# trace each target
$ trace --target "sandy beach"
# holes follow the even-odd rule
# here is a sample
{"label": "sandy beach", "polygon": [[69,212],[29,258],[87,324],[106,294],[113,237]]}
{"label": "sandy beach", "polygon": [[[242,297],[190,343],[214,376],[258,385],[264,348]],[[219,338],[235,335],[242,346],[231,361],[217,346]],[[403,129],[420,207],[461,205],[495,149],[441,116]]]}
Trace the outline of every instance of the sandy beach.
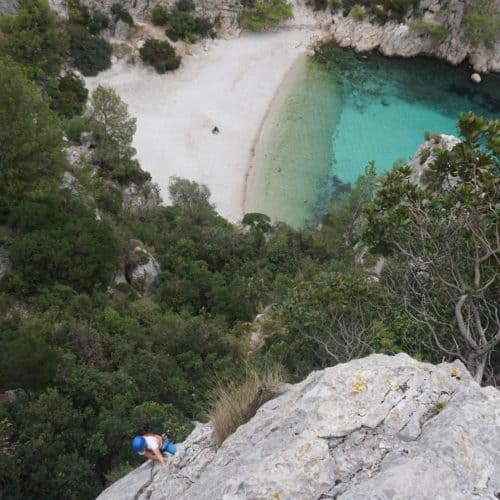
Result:
{"label": "sandy beach", "polygon": [[[300,55],[306,53],[320,34],[310,13],[301,7],[295,7],[295,18],[283,29],[277,32],[260,34],[244,33],[238,38],[228,40],[218,39],[205,42],[205,47],[194,47],[195,55],[184,56],[181,68],[173,72],[161,76],[141,63],[134,66],[119,61],[109,70],[86,80],[90,91],[100,84],[114,88],[129,107],[130,114],[137,118],[137,130],[134,141],[141,167],[150,172],[154,181],[160,185],[162,197],[168,203],[168,185],[170,176],[179,176],[207,185],[212,193],[212,200],[220,214],[232,221],[240,220],[244,211],[243,200],[252,152],[271,105],[287,73]],[[211,134],[214,126],[219,128],[220,134]]]}

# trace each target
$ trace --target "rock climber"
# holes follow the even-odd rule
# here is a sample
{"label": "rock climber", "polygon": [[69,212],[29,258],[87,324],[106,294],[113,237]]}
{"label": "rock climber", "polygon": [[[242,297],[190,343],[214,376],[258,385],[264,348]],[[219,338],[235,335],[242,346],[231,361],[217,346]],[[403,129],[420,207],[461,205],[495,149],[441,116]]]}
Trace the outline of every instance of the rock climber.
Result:
{"label": "rock climber", "polygon": [[174,455],[176,451],[176,447],[173,441],[172,435],[168,433],[161,435],[150,433],[142,435],[138,435],[133,438],[131,443],[134,450],[138,453],[153,461],[158,461],[163,465],[165,465],[165,460],[164,455],[167,454]]}

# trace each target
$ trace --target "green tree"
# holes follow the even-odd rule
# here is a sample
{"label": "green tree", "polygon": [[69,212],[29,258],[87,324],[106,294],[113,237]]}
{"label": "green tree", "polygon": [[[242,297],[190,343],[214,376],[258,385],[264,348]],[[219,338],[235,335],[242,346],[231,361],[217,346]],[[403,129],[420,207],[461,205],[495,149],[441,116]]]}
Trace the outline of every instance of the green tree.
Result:
{"label": "green tree", "polygon": [[382,277],[394,300],[401,300],[407,313],[418,324],[425,326],[431,334],[435,349],[451,359],[460,358],[478,382],[491,375],[490,360],[500,342],[500,322],[498,310],[500,255],[498,208],[500,200],[500,120],[487,121],[472,114],[461,115],[459,123],[460,132],[464,139],[451,150],[434,149],[435,160],[425,173],[422,185],[410,183],[411,172],[408,167],[397,167],[383,178],[374,200],[365,210],[366,219],[363,238],[376,249],[393,256]]}
{"label": "green tree", "polygon": [[55,13],[50,9],[47,0],[18,0],[17,13],[10,26],[10,31],[5,41],[0,43],[0,51],[9,55],[26,69],[29,78],[38,81],[43,81],[55,76],[59,73],[67,46],[67,40]]}
{"label": "green tree", "polygon": [[3,210],[8,211],[23,198],[40,197],[58,186],[65,164],[62,148],[62,134],[57,117],[50,109],[48,104],[34,84],[28,82],[21,68],[11,60],[3,58],[0,62],[2,69],[0,73],[0,217]]}
{"label": "green tree", "polygon": [[104,175],[108,175],[122,183],[132,181],[141,184],[146,180],[151,179],[149,175],[141,170],[135,157],[136,151],[132,146],[133,137],[136,130],[136,119],[129,115],[127,106],[113,89],[105,87],[99,85],[92,93],[89,105],[88,116],[93,122],[93,129],[97,142],[95,154]]}

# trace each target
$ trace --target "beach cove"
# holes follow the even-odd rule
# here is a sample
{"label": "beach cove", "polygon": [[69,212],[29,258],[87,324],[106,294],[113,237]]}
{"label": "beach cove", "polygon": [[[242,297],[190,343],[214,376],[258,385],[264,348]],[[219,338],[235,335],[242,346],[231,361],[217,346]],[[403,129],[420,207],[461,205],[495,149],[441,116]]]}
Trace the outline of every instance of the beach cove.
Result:
{"label": "beach cove", "polygon": [[[185,57],[181,67],[175,72],[159,75],[152,69],[140,64],[134,66],[120,61],[109,70],[85,81],[91,92],[98,84],[112,87],[127,104],[131,115],[137,118],[137,130],[133,141],[142,168],[150,173],[153,181],[159,184],[162,198],[168,203],[168,185],[170,176],[178,176],[207,185],[211,192],[211,199],[221,215],[234,222],[243,218],[243,202],[249,165],[262,126],[278,91],[297,59],[310,51],[321,35],[310,12],[304,7],[295,8],[295,18],[286,28],[277,32],[254,34],[242,34],[239,38],[227,40],[219,39],[208,41],[204,47],[193,47],[193,54]],[[221,133],[212,134],[212,130],[216,125]]]}

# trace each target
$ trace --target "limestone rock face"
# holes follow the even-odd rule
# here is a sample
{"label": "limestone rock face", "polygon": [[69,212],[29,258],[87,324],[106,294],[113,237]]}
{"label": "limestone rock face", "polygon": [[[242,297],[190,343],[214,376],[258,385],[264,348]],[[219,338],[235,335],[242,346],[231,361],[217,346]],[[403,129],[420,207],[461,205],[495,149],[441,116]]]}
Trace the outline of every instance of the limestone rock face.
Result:
{"label": "limestone rock face", "polygon": [[454,136],[442,134],[440,135],[434,136],[424,142],[419,148],[412,159],[407,165],[412,168],[411,181],[420,186],[422,182],[422,176],[427,167],[435,161],[436,157],[434,150],[437,149],[441,149],[451,151],[456,144],[460,142],[460,140]]}
{"label": "limestone rock face", "polygon": [[142,242],[132,239],[129,243],[129,249],[122,261],[114,280],[115,284],[128,283],[139,292],[147,294],[151,293],[157,283],[158,278],[161,271],[160,266],[155,258],[144,246]]}
{"label": "limestone rock face", "polygon": [[14,14],[16,11],[16,0],[0,0],[0,15],[3,14]]}
{"label": "limestone rock face", "polygon": [[[460,0],[450,0],[446,3],[438,0],[421,0],[419,12],[407,19],[401,24],[390,22],[382,26],[374,24],[364,20],[360,22],[349,16],[344,18],[338,13],[333,19],[333,23],[330,30],[335,41],[343,47],[351,47],[360,52],[378,49],[383,55],[392,56],[413,57],[419,54],[433,56],[456,65],[461,63],[468,57],[471,64],[478,73],[500,72],[500,40],[491,49],[483,46],[474,47],[464,39],[462,24],[467,2]],[[413,20],[421,16],[425,22],[443,25],[448,28],[449,34],[442,43],[433,41],[429,33],[421,30],[414,30],[410,27]],[[500,0],[496,0],[498,9],[500,11]]]}
{"label": "limestone rock face", "polygon": [[316,499],[320,498],[357,499],[431,498],[452,499],[482,498],[494,500],[500,492],[500,394],[495,388],[480,388],[460,362],[435,366],[418,362],[403,353],[396,356],[375,355],[313,373],[301,383],[289,387],[285,393],[261,407],[253,419],[242,426],[217,449],[210,424],[199,424],[185,442],[179,445],[177,454],[164,469],[148,464],[117,482],[99,496],[100,500],[128,499],[149,500],[286,499]]}
{"label": "limestone rock face", "polygon": [[134,183],[131,183],[122,190],[122,205],[124,208],[138,212],[144,212],[153,209],[161,203],[160,190],[159,186],[155,183],[147,182],[140,187]]}

